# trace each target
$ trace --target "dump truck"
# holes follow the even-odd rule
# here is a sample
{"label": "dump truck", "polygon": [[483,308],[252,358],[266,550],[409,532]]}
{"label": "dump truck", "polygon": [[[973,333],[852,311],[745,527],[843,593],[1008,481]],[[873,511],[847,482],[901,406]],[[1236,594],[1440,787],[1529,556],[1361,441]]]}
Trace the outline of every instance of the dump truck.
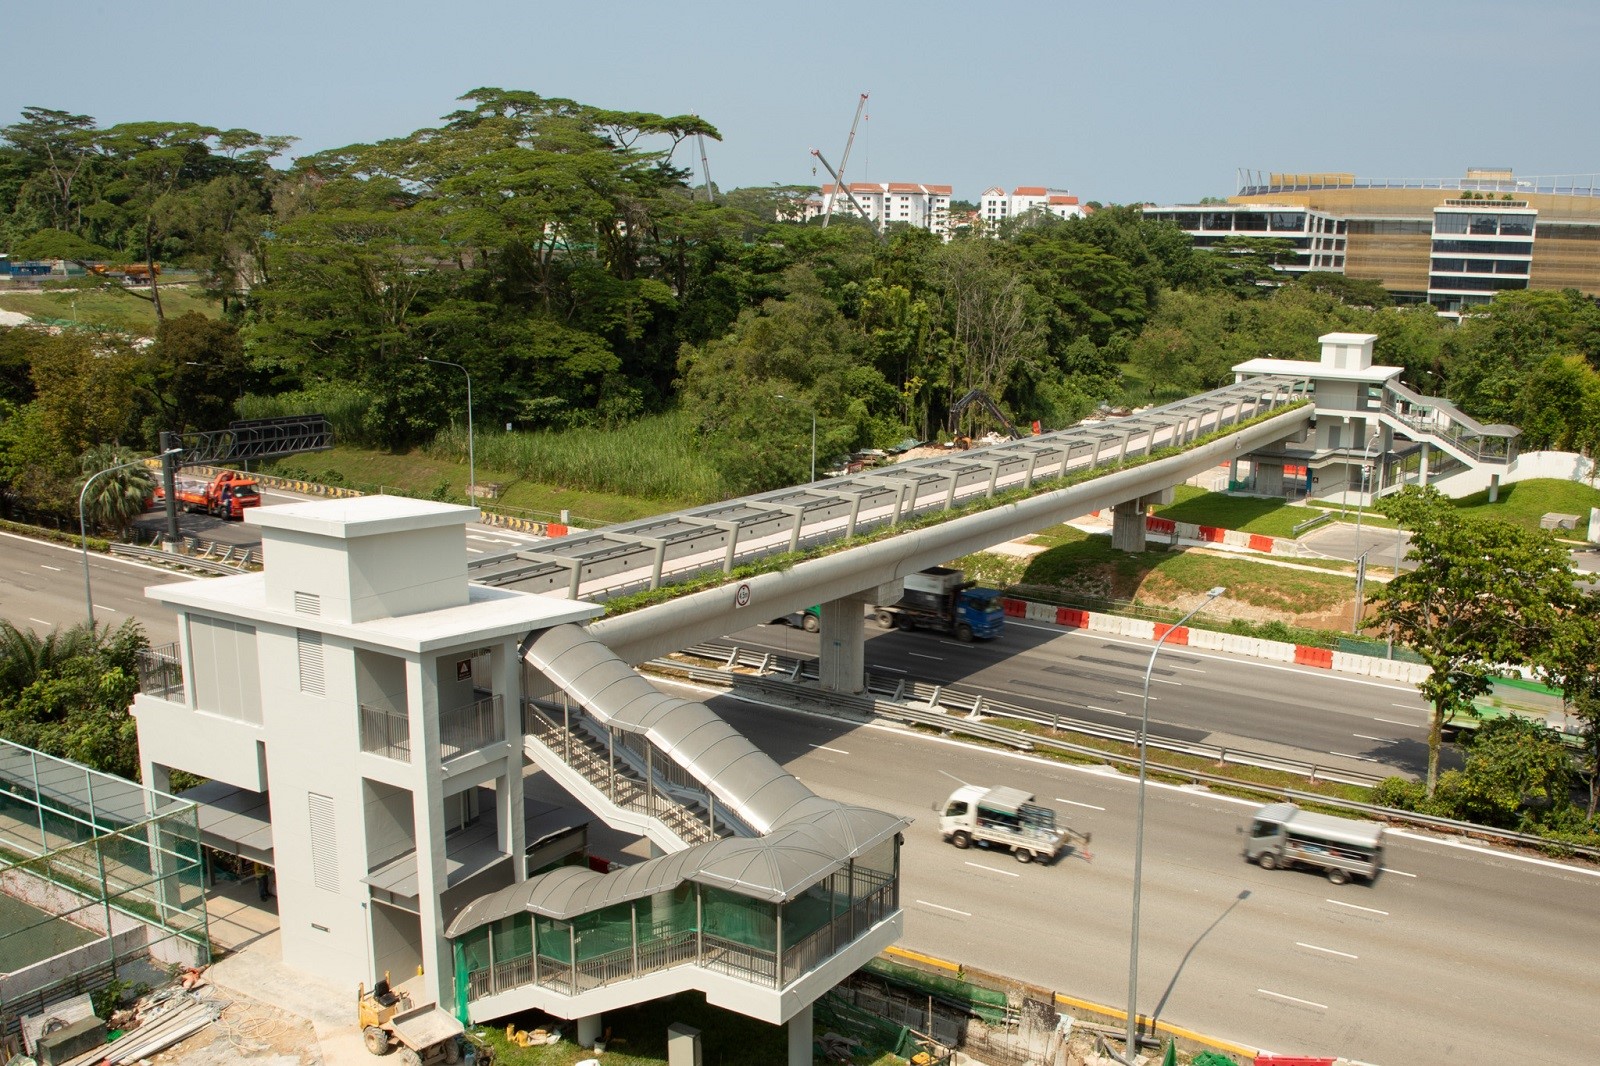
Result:
{"label": "dump truck", "polygon": [[[236,471],[224,470],[209,479],[178,475],[174,480],[176,500],[183,509],[190,512],[200,512],[230,520],[242,520],[244,508],[259,506],[261,502],[256,480]],[[153,506],[164,505],[164,490],[158,483],[152,499]]]}
{"label": "dump truck", "polygon": [[1087,846],[1091,838],[1089,832],[1080,833],[1070,827],[1058,824],[1055,811],[1036,803],[1032,794],[1018,788],[962,785],[944,802],[940,817],[940,828],[943,839],[961,850],[972,847],[1002,847],[1011,850],[1018,862],[1050,861],[1068,844]]}
{"label": "dump truck", "polygon": [[1244,857],[1266,870],[1300,868],[1322,871],[1332,883],[1342,885],[1355,876],[1371,882],[1382,867],[1383,827],[1373,823],[1323,815],[1302,810],[1292,803],[1282,802],[1261,807],[1254,815],[1247,833]]}
{"label": "dump truck", "polygon": [[874,616],[881,628],[922,629],[953,634],[962,642],[999,637],[1003,630],[1005,618],[1000,590],[980,587],[974,582],[966,580],[961,570],[941,566],[905,576],[903,597],[895,604],[878,605]]}
{"label": "dump truck", "polygon": [[398,1047],[397,1060],[405,1066],[433,1066],[438,1063],[454,1064],[460,1061],[463,1025],[452,1015],[433,1004],[414,1007],[408,993],[391,987],[387,974],[370,991],[358,984],[358,1022],[366,1049],[373,1055],[385,1055]]}

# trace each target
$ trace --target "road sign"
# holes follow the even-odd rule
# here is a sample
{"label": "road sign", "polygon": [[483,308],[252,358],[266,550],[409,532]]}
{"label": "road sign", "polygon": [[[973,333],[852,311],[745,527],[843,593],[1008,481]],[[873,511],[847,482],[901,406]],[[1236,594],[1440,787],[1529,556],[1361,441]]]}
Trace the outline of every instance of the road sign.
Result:
{"label": "road sign", "polygon": [[742,608],[748,606],[751,601],[751,586],[747,583],[742,583],[737,586],[734,604],[736,608]]}

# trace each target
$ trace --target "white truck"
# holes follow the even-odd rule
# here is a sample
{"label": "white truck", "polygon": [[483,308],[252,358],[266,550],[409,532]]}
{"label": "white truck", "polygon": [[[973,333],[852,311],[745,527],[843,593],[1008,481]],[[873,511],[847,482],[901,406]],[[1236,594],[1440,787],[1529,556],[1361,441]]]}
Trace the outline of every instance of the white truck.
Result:
{"label": "white truck", "polygon": [[1247,833],[1244,857],[1265,869],[1302,867],[1322,871],[1332,883],[1343,885],[1355,876],[1371,882],[1382,868],[1383,830],[1381,825],[1303,811],[1290,802],[1265,805],[1255,813]]}
{"label": "white truck", "polygon": [[1033,795],[1018,788],[963,785],[952,793],[943,806],[940,821],[942,838],[962,850],[974,845],[1003,847],[1011,850],[1019,862],[1051,861],[1068,842],[1088,844],[1091,836],[1057,824],[1054,810],[1035,803]]}

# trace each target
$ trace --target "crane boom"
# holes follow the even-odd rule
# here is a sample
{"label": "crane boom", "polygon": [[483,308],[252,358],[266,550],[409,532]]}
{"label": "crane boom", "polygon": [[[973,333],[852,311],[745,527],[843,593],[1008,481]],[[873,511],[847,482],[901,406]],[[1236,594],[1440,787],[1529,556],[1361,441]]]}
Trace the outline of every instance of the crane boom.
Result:
{"label": "crane boom", "polygon": [[[843,186],[843,176],[846,170],[850,153],[861,116],[868,98],[868,93],[862,92],[859,98],[857,107],[838,172],[835,176],[836,191]],[[827,227],[832,215],[833,201],[833,194],[826,199],[823,227]]]}
{"label": "crane boom", "polygon": [[703,135],[697,132],[696,134],[700,155],[708,202],[714,202],[709,165]]}
{"label": "crane boom", "polygon": [[[860,216],[862,220],[870,226],[877,232],[877,227],[873,225],[872,221],[868,216],[863,207],[848,188],[844,187],[845,194]],[[811,154],[819,160],[833,178],[837,187],[843,187],[838,174],[817,148],[810,149]],[[826,225],[827,218],[825,214],[824,225]]]}

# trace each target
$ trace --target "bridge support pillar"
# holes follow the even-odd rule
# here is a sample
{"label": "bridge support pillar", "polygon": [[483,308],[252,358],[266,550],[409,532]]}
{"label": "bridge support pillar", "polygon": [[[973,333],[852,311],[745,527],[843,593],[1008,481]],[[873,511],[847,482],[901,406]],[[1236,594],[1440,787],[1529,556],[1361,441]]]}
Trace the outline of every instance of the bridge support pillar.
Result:
{"label": "bridge support pillar", "polygon": [[1428,441],[1424,440],[1420,444],[1420,453],[1418,483],[1420,487],[1426,487],[1428,483],[1430,456],[1431,449]]}
{"label": "bridge support pillar", "polygon": [[1488,489],[1488,502],[1493,503],[1497,502],[1500,485],[1500,474],[1491,474]]}
{"label": "bridge support pillar", "polygon": [[1282,462],[1255,461],[1252,466],[1255,479],[1255,492],[1262,495],[1277,496],[1282,495],[1284,487],[1284,468]]}
{"label": "bridge support pillar", "polygon": [[787,1066],[810,1066],[813,1061],[813,1005],[808,1003],[790,1019],[786,1026],[787,1044]]}
{"label": "bridge support pillar", "polygon": [[1149,506],[1169,504],[1173,498],[1173,490],[1169,488],[1158,492],[1113,505],[1112,509],[1113,523],[1112,534],[1113,548],[1128,552],[1143,552],[1146,548],[1146,510]]}
{"label": "bridge support pillar", "polygon": [[603,1016],[597,1013],[576,1019],[576,1043],[581,1047],[588,1048],[601,1038]]}
{"label": "bridge support pillar", "polygon": [[899,600],[903,592],[902,583],[895,581],[849,596],[822,603],[820,609],[819,688],[824,691],[858,693],[865,690],[864,653],[865,607],[881,604],[891,604]]}

